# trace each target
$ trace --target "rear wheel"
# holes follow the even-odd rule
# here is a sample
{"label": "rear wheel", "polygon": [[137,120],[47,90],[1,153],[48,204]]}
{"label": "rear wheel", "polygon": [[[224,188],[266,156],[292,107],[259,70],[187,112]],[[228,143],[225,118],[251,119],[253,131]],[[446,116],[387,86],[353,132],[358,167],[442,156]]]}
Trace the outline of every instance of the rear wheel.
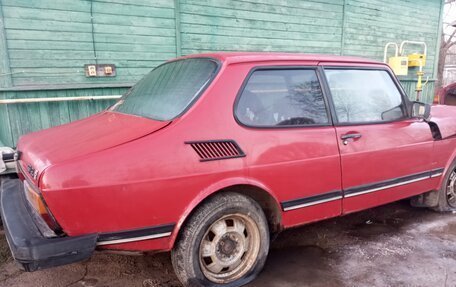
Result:
{"label": "rear wheel", "polygon": [[172,252],[172,260],[175,271],[180,281],[186,286],[242,286],[255,278],[264,266],[269,248],[269,233],[266,218],[260,206],[252,198],[236,193],[222,193],[211,198],[197,209],[184,227]]}
{"label": "rear wheel", "polygon": [[439,199],[438,206],[434,209],[441,212],[456,211],[456,160],[448,170],[447,174],[446,174],[440,191],[439,192]]}

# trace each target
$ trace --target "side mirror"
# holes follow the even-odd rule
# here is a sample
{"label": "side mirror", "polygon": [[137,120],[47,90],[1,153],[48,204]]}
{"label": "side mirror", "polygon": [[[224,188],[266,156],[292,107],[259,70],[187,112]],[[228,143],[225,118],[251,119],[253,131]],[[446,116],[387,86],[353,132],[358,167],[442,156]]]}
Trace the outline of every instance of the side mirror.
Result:
{"label": "side mirror", "polygon": [[428,120],[430,117],[431,109],[431,105],[419,102],[413,102],[412,105],[412,117],[415,118],[426,120]]}

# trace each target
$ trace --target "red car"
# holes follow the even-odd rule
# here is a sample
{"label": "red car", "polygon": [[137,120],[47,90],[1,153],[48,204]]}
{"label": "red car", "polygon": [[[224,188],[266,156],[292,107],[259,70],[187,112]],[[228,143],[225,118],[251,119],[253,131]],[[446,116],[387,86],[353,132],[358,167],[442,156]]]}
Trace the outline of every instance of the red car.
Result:
{"label": "red car", "polygon": [[28,271],[75,262],[90,257],[94,250],[155,251],[170,251],[177,276],[185,286],[241,286],[256,277],[265,263],[271,238],[284,229],[351,213],[405,198],[413,198],[413,204],[441,211],[456,211],[456,107],[428,105],[410,101],[389,67],[382,63],[364,59],[332,56],[265,53],[214,53],[188,56],[172,60],[155,68],[109,109],[83,120],[26,135],[20,139],[17,149],[19,179],[3,182],[1,197],[2,217],[13,256]]}
{"label": "red car", "polygon": [[452,83],[440,89],[436,94],[435,102],[439,104],[450,105],[456,106],[456,83]]}

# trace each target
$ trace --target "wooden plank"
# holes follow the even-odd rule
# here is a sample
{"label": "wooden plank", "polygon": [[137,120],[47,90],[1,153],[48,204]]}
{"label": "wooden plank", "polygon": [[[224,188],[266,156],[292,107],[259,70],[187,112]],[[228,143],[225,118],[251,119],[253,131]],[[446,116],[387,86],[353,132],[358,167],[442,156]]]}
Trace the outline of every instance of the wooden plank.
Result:
{"label": "wooden plank", "polygon": [[179,57],[182,55],[182,51],[181,28],[181,11],[180,4],[181,0],[174,0],[175,16],[175,42],[176,52],[176,56]]}
{"label": "wooden plank", "polygon": [[[397,1],[394,3],[387,3],[382,0],[361,0],[363,1],[355,0],[350,0],[351,6],[362,8],[374,12],[376,11],[389,13],[392,17],[396,16],[400,16],[409,17],[414,15],[418,18],[430,14],[439,14],[438,9],[435,4],[431,4],[431,6],[426,9],[417,9],[418,2],[412,6],[406,6],[402,5],[405,1]],[[423,6],[419,6],[419,7],[423,8]]]}
{"label": "wooden plank", "polygon": [[28,30],[35,31],[35,33],[40,33],[38,31],[50,31],[73,32],[91,32],[91,27],[90,23],[69,22],[65,21],[45,20],[30,19],[10,18],[6,18],[5,23],[5,28],[9,29],[22,30]]}
{"label": "wooden plank", "polygon": [[[8,42],[8,48],[16,50],[69,50],[88,51],[92,51],[93,47],[91,42],[60,41],[44,40],[33,40],[31,39],[25,40],[9,39]],[[12,61],[9,62],[12,63]]]}
{"label": "wooden plank", "polygon": [[437,5],[442,1],[438,0],[431,0],[433,1],[425,0],[399,0],[401,1],[393,0],[350,0],[350,2],[358,6],[360,5],[364,5],[373,7],[377,9],[387,9],[392,7],[398,11],[415,11],[416,13],[420,13],[425,11],[434,12],[438,11]]}
{"label": "wooden plank", "polygon": [[[9,146],[13,146],[13,139],[10,122],[9,118],[8,105],[0,105],[0,141],[3,143],[0,146],[4,145]],[[7,93],[5,92],[0,92],[0,99],[5,99]]]}
{"label": "wooden plank", "polygon": [[3,14],[3,8],[2,1],[0,1],[0,88],[4,88],[12,86],[12,80],[10,67],[9,62],[9,55],[7,43],[5,30],[5,26]]}
{"label": "wooden plank", "polygon": [[158,18],[139,16],[124,16],[114,17],[108,14],[97,13],[94,19],[94,23],[99,24],[111,24],[127,26],[144,27],[160,28],[164,28],[175,29],[175,22],[174,18]]}
{"label": "wooden plank", "polygon": [[[231,36],[211,35],[209,38],[207,35],[199,34],[184,34],[182,37],[183,42],[188,43],[205,43],[228,44],[237,44],[241,45],[245,44],[254,45],[271,45],[275,42],[273,39],[263,38],[259,38],[236,36]],[[305,45],[309,47],[340,47],[340,38],[330,38],[326,37],[318,39],[316,36],[313,40],[306,40]],[[297,44],[295,39],[281,39],[277,40],[278,44],[284,45],[288,45],[293,46]]]}
{"label": "wooden plank", "polygon": [[5,6],[3,10],[4,14],[4,17],[9,18],[29,19],[44,20],[49,20],[69,22],[84,23],[90,23],[90,14],[88,9],[86,12],[73,11],[69,11],[49,10],[43,9],[39,10],[32,8],[19,7],[9,6]]}
{"label": "wooden plank", "polygon": [[63,0],[56,1],[54,0],[41,0],[37,1],[23,0],[2,0],[4,6],[16,7],[33,8],[37,9],[54,10],[74,11],[85,12],[89,10],[90,5],[90,1],[85,1]]}
{"label": "wooden plank", "polygon": [[98,14],[105,14],[113,16],[141,16],[149,18],[165,18],[174,19],[175,16],[174,11],[174,7],[154,7],[140,6],[136,5],[132,2],[128,4],[120,4],[104,2],[97,2],[93,1],[93,13],[97,15]]}
{"label": "wooden plank", "polygon": [[121,4],[130,4],[134,3],[134,5],[137,5],[151,7],[162,7],[173,8],[173,1],[165,0],[152,0],[154,1],[146,0],[133,0],[135,1],[129,0],[93,0],[96,2],[118,3]]}
{"label": "wooden plank", "polygon": [[243,9],[249,11],[256,11],[270,13],[276,13],[276,11],[288,11],[288,9],[295,9],[300,12],[307,10],[318,12],[341,12],[342,10],[343,0],[339,0],[329,1],[325,0],[321,1],[312,1],[308,0],[304,1],[300,0],[238,0],[234,1],[214,0],[180,0],[186,4],[194,4],[212,7],[217,7],[233,9]]}
{"label": "wooden plank", "polygon": [[112,83],[110,84],[125,83],[134,83],[138,81],[141,77],[141,75],[133,76],[126,76],[115,78],[87,78],[81,75],[81,76],[72,77],[52,76],[48,76],[38,77],[40,76],[32,77],[18,77],[14,79],[15,85],[25,87],[30,86],[35,87],[40,84],[44,90],[49,85],[77,84],[105,84]]}
{"label": "wooden plank", "polygon": [[90,32],[72,32],[50,31],[40,31],[38,34],[37,31],[29,30],[12,30],[10,29],[6,31],[6,35],[8,40],[16,39],[23,40],[42,40],[63,41],[88,42],[92,42],[92,36]]}
{"label": "wooden plank", "polygon": [[[10,49],[19,50],[63,50],[92,51],[93,49],[92,43],[88,42],[61,42],[57,41],[35,40],[9,40],[8,45]],[[154,44],[155,43],[150,44],[146,43],[140,45],[133,43],[118,43],[100,42],[96,42],[97,50],[115,51],[124,52],[130,51],[137,52],[147,52],[156,50],[161,51],[171,51],[175,49],[174,45]],[[40,59],[36,60],[40,62]]]}
{"label": "wooden plank", "polygon": [[[364,36],[373,36],[379,38],[383,38],[387,39],[394,38],[399,38],[397,39],[403,38],[405,39],[410,36],[410,32],[405,30],[399,29],[390,29],[382,27],[378,27],[367,25],[363,28],[359,28],[359,25],[348,22],[347,26],[345,30],[346,33]],[[436,38],[436,32],[432,33],[420,33],[421,37],[426,38]]]}
{"label": "wooden plank", "polygon": [[[39,59],[41,60],[27,59],[12,59],[10,63],[12,68],[30,68],[40,68],[44,67],[51,68],[62,68],[73,67],[82,69],[84,65],[88,62],[80,59],[72,60],[68,59],[64,60],[54,61]],[[114,59],[109,62],[114,64],[120,68],[151,68],[163,63],[163,60],[130,60]]]}
{"label": "wooden plank", "polygon": [[332,32],[324,31],[327,33],[300,31],[279,31],[266,29],[264,30],[260,30],[256,28],[248,27],[231,27],[217,26],[194,24],[190,24],[186,23],[182,29],[182,34],[196,34],[212,36],[225,36],[225,35],[242,37],[257,38],[267,38],[273,40],[281,39],[296,40],[312,40],[316,38],[326,38],[332,41],[340,41],[341,29]]}
{"label": "wooden plank", "polygon": [[181,4],[182,11],[185,11],[186,14],[192,14],[201,16],[214,15],[219,16],[219,21],[223,21],[223,18],[232,18],[250,20],[258,20],[283,23],[283,22],[296,24],[307,25],[341,26],[341,18],[326,18],[319,15],[313,14],[313,16],[304,17],[289,15],[281,15],[264,13],[252,11],[232,10],[228,9],[211,7],[209,10],[205,6]]}
{"label": "wooden plank", "polygon": [[195,24],[212,26],[216,28],[221,27],[232,27],[236,28],[243,27],[247,27],[254,29],[272,31],[284,31],[305,32],[328,33],[341,32],[342,28],[339,26],[330,27],[332,26],[306,25],[296,24],[285,22],[272,22],[265,20],[244,19],[219,17],[215,15],[202,15],[188,14],[182,10],[181,17],[182,28],[185,29],[186,24]]}
{"label": "wooden plank", "polygon": [[142,43],[150,45],[165,45],[170,46],[175,44],[174,37],[155,36],[135,35],[110,34],[102,33],[95,33],[95,39],[96,43],[109,43],[132,44],[141,45],[138,43]]}
{"label": "wooden plank", "polygon": [[[347,9],[347,15],[349,18],[351,23],[359,24],[361,28],[362,26],[367,24],[395,29],[398,29],[398,25],[408,25],[406,26],[401,26],[400,30],[401,29],[416,31],[420,31],[427,33],[431,33],[435,32],[435,27],[431,25],[429,26],[424,25],[420,27],[420,23],[419,19],[415,19],[415,21],[407,22],[400,20],[397,21],[392,19],[391,18],[387,19],[383,16],[377,16],[361,14]],[[438,26],[436,22],[434,26]],[[414,22],[417,25],[413,25]]]}
{"label": "wooden plank", "polygon": [[94,30],[97,34],[101,33],[105,34],[126,35],[138,35],[149,36],[166,37],[170,37],[175,38],[175,28],[160,28],[160,29],[148,27],[129,26],[125,26],[113,24],[94,24]]}
{"label": "wooden plank", "polygon": [[345,35],[347,27],[347,14],[346,16],[347,4],[348,0],[344,0],[343,3],[343,10],[342,23],[342,27],[340,51],[340,55],[344,55],[345,43]]}
{"label": "wooden plank", "polygon": [[188,4],[200,6],[205,6],[209,10],[213,8],[223,8],[235,11],[242,11],[266,13],[272,15],[290,15],[302,17],[313,17],[317,14],[322,12],[328,17],[334,18],[335,17],[341,17],[343,1],[338,1],[338,5],[329,4],[329,3],[306,1],[293,1],[271,2],[273,1],[265,2],[259,1],[255,2],[241,1],[207,0],[201,1],[202,0],[184,0],[182,4]]}
{"label": "wooden plank", "polygon": [[197,53],[207,53],[217,51],[266,51],[289,52],[306,53],[329,54],[338,54],[340,49],[341,48],[324,47],[326,48],[320,47],[294,46],[288,46],[272,45],[268,46],[260,45],[256,46],[252,45],[243,45],[233,44],[224,46],[214,45],[209,43],[207,44],[202,44],[194,45],[190,48],[183,47],[182,51],[183,55],[187,55]]}
{"label": "wooden plank", "polygon": [[433,75],[434,79],[437,79],[438,75],[438,67],[440,55],[441,37],[441,33],[443,25],[443,21],[444,7],[445,5],[443,1],[438,1],[440,2],[440,4],[439,25],[436,33],[437,35],[437,41],[436,41],[434,50],[435,52],[435,57],[433,69]]}

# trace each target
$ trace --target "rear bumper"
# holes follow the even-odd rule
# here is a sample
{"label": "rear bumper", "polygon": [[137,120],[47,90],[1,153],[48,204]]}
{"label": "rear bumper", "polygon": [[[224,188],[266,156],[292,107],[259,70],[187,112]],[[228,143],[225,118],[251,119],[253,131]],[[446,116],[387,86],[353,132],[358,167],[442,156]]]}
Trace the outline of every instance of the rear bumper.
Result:
{"label": "rear bumper", "polygon": [[2,182],[0,198],[1,215],[7,240],[14,259],[21,264],[26,271],[34,271],[40,269],[78,262],[90,257],[95,249],[98,235],[94,234],[79,236],[58,237],[48,238],[43,235],[38,227],[43,222],[37,222],[37,217],[32,215],[32,211],[27,202],[23,190],[23,185],[21,181],[17,179],[7,179]]}

